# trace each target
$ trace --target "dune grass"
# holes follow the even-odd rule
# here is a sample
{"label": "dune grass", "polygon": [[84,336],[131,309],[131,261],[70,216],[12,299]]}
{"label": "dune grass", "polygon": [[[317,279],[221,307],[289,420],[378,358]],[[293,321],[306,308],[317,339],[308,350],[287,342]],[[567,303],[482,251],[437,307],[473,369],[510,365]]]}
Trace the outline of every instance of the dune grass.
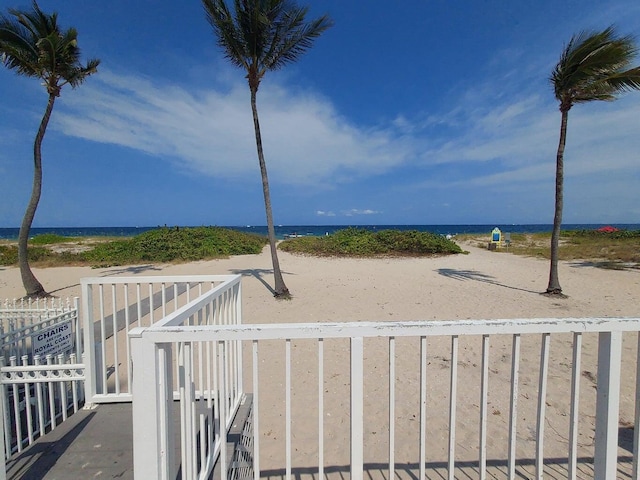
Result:
{"label": "dune grass", "polygon": [[319,256],[373,257],[380,256],[425,256],[463,253],[462,249],[454,242],[440,235],[427,232],[411,231],[387,230],[376,232],[355,228],[348,228],[327,236],[319,237],[310,236],[290,239],[280,243],[279,248],[284,251],[292,253]]}

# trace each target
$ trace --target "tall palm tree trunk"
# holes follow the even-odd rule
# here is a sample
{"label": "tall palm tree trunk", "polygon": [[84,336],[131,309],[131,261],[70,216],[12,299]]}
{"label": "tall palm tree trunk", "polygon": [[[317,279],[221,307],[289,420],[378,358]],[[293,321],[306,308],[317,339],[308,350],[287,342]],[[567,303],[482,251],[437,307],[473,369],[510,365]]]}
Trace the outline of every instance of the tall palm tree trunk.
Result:
{"label": "tall palm tree trunk", "polygon": [[550,270],[549,283],[546,292],[547,294],[562,295],[562,289],[559,282],[558,271],[558,258],[559,240],[562,220],[563,200],[563,159],[566,140],[568,109],[561,107],[562,118],[561,123],[559,143],[557,152],[556,171],[555,208],[554,221],[551,240],[550,263]]}
{"label": "tall palm tree trunk", "polygon": [[41,195],[42,183],[42,172],[41,149],[42,143],[55,101],[56,95],[50,94],[45,112],[40,124],[34,143],[34,173],[32,191],[30,199],[20,228],[18,240],[18,259],[23,285],[26,291],[26,297],[41,297],[47,295],[42,285],[31,271],[28,261],[28,240],[31,227]]}
{"label": "tall palm tree trunk", "polygon": [[278,259],[274,224],[271,203],[267,171],[263,151],[257,107],[256,102],[257,88],[251,87],[251,103],[258,156],[263,188],[268,234],[275,282],[274,291],[274,296],[279,297],[289,297],[290,293],[284,282],[280,268]]}

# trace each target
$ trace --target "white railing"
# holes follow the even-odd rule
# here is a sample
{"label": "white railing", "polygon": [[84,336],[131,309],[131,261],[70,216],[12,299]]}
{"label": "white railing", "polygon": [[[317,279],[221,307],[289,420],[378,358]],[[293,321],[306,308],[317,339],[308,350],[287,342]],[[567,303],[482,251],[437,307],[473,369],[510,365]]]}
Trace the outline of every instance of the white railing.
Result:
{"label": "white railing", "polygon": [[[192,465],[200,455],[196,448],[221,449],[221,458],[226,459],[227,431],[216,428],[213,448],[184,438],[198,428],[198,418],[194,400],[192,372],[214,364],[213,414],[225,418],[230,403],[222,401],[230,396],[227,380],[230,344],[250,342],[251,370],[243,373],[252,379],[252,467],[254,478],[267,477],[289,478],[302,472],[321,478],[332,473],[360,480],[368,469],[384,470],[386,479],[401,475],[424,479],[428,469],[436,470],[439,478],[579,478],[616,479],[618,473],[627,478],[638,478],[638,449],[637,378],[621,377],[621,371],[636,371],[640,318],[530,319],[363,323],[176,326],[179,317],[205,315],[207,300],[202,300],[161,326],[137,329],[131,333],[134,362],[134,471],[137,478],[176,478],[171,410],[174,388],[186,392],[181,399],[182,479],[207,478],[206,469],[199,478]],[[634,426],[629,456],[618,455],[619,415],[624,414],[627,424]],[[175,347],[181,355],[181,375],[171,375],[171,353]],[[213,354],[204,361],[191,353],[195,346]],[[218,465],[219,478],[227,478],[228,466],[225,460]],[[531,352],[531,345],[540,354],[522,359],[522,351]]]}
{"label": "white railing", "polygon": [[133,379],[133,420],[134,438],[144,439],[153,444],[153,451],[159,453],[159,457],[151,457],[142,450],[137,450],[134,471],[135,478],[175,478],[177,470],[173,430],[174,426],[174,399],[179,399],[181,469],[183,479],[208,478],[219,455],[226,459],[227,454],[225,438],[243,398],[242,359],[241,343],[236,341],[217,342],[166,342],[155,344],[143,341],[146,332],[166,329],[199,328],[214,328],[218,326],[239,326],[241,319],[241,292],[240,275],[226,277],[226,282],[207,292],[150,327],[133,329],[130,334],[134,374]]}
{"label": "white railing", "polygon": [[94,278],[81,279],[83,307],[84,343],[93,350],[85,356],[88,363],[86,371],[86,397],[88,403],[128,402],[132,401],[132,387],[131,354],[127,334],[133,328],[152,325],[210,290],[229,280],[230,276],[218,275],[193,275],[189,276],[161,276]]}

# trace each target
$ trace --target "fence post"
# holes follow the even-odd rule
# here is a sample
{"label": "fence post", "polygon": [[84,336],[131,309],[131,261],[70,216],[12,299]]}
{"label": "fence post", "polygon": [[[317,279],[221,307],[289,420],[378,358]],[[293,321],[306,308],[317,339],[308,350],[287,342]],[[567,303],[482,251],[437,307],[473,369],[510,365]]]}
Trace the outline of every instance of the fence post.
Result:
{"label": "fence post", "polygon": [[599,333],[598,350],[596,417],[594,467],[595,478],[606,480],[612,480],[616,479],[618,442],[618,425],[620,386],[622,333],[619,331]]}
{"label": "fence post", "polygon": [[83,360],[85,364],[85,380],[84,384],[85,394],[85,408],[91,408],[96,394],[96,361],[95,338],[93,320],[93,293],[92,286],[88,284],[85,280],[81,280],[82,301],[82,319],[81,324],[83,329],[84,351]]}
{"label": "fence post", "polygon": [[175,456],[172,407],[173,399],[172,358],[170,345],[154,343],[146,340],[143,335],[145,329],[139,327],[130,331],[132,362],[132,397],[134,472],[134,478],[152,478],[162,480],[169,480],[175,473]]}

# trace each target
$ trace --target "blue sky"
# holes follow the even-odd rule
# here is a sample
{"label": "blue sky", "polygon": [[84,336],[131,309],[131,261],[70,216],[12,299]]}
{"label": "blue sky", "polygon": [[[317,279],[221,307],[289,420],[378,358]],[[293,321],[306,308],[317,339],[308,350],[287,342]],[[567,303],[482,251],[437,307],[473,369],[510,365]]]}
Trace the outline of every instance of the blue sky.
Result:
{"label": "blue sky", "polygon": [[[640,36],[640,3],[636,0],[540,0],[536,2],[497,0],[349,0],[307,0],[312,16],[328,13],[335,23],[298,62],[265,77],[257,97],[276,224],[465,224],[552,223],[555,162],[560,116],[548,77],[571,34],[615,24],[621,33]],[[34,226],[265,225],[265,216],[247,86],[243,71],[228,64],[221,54],[198,0],[39,1],[44,12],[58,11],[60,24],[77,28],[84,58],[101,58],[100,71],[76,90],[66,87],[57,101],[43,146],[44,187]],[[633,92],[614,102],[577,105],[570,112],[565,164],[565,223],[640,223],[640,93]],[[30,192],[32,175],[32,142],[48,98],[40,83],[0,67],[0,190],[0,227],[19,227]],[[28,0],[0,0],[1,9],[31,7]]]}

